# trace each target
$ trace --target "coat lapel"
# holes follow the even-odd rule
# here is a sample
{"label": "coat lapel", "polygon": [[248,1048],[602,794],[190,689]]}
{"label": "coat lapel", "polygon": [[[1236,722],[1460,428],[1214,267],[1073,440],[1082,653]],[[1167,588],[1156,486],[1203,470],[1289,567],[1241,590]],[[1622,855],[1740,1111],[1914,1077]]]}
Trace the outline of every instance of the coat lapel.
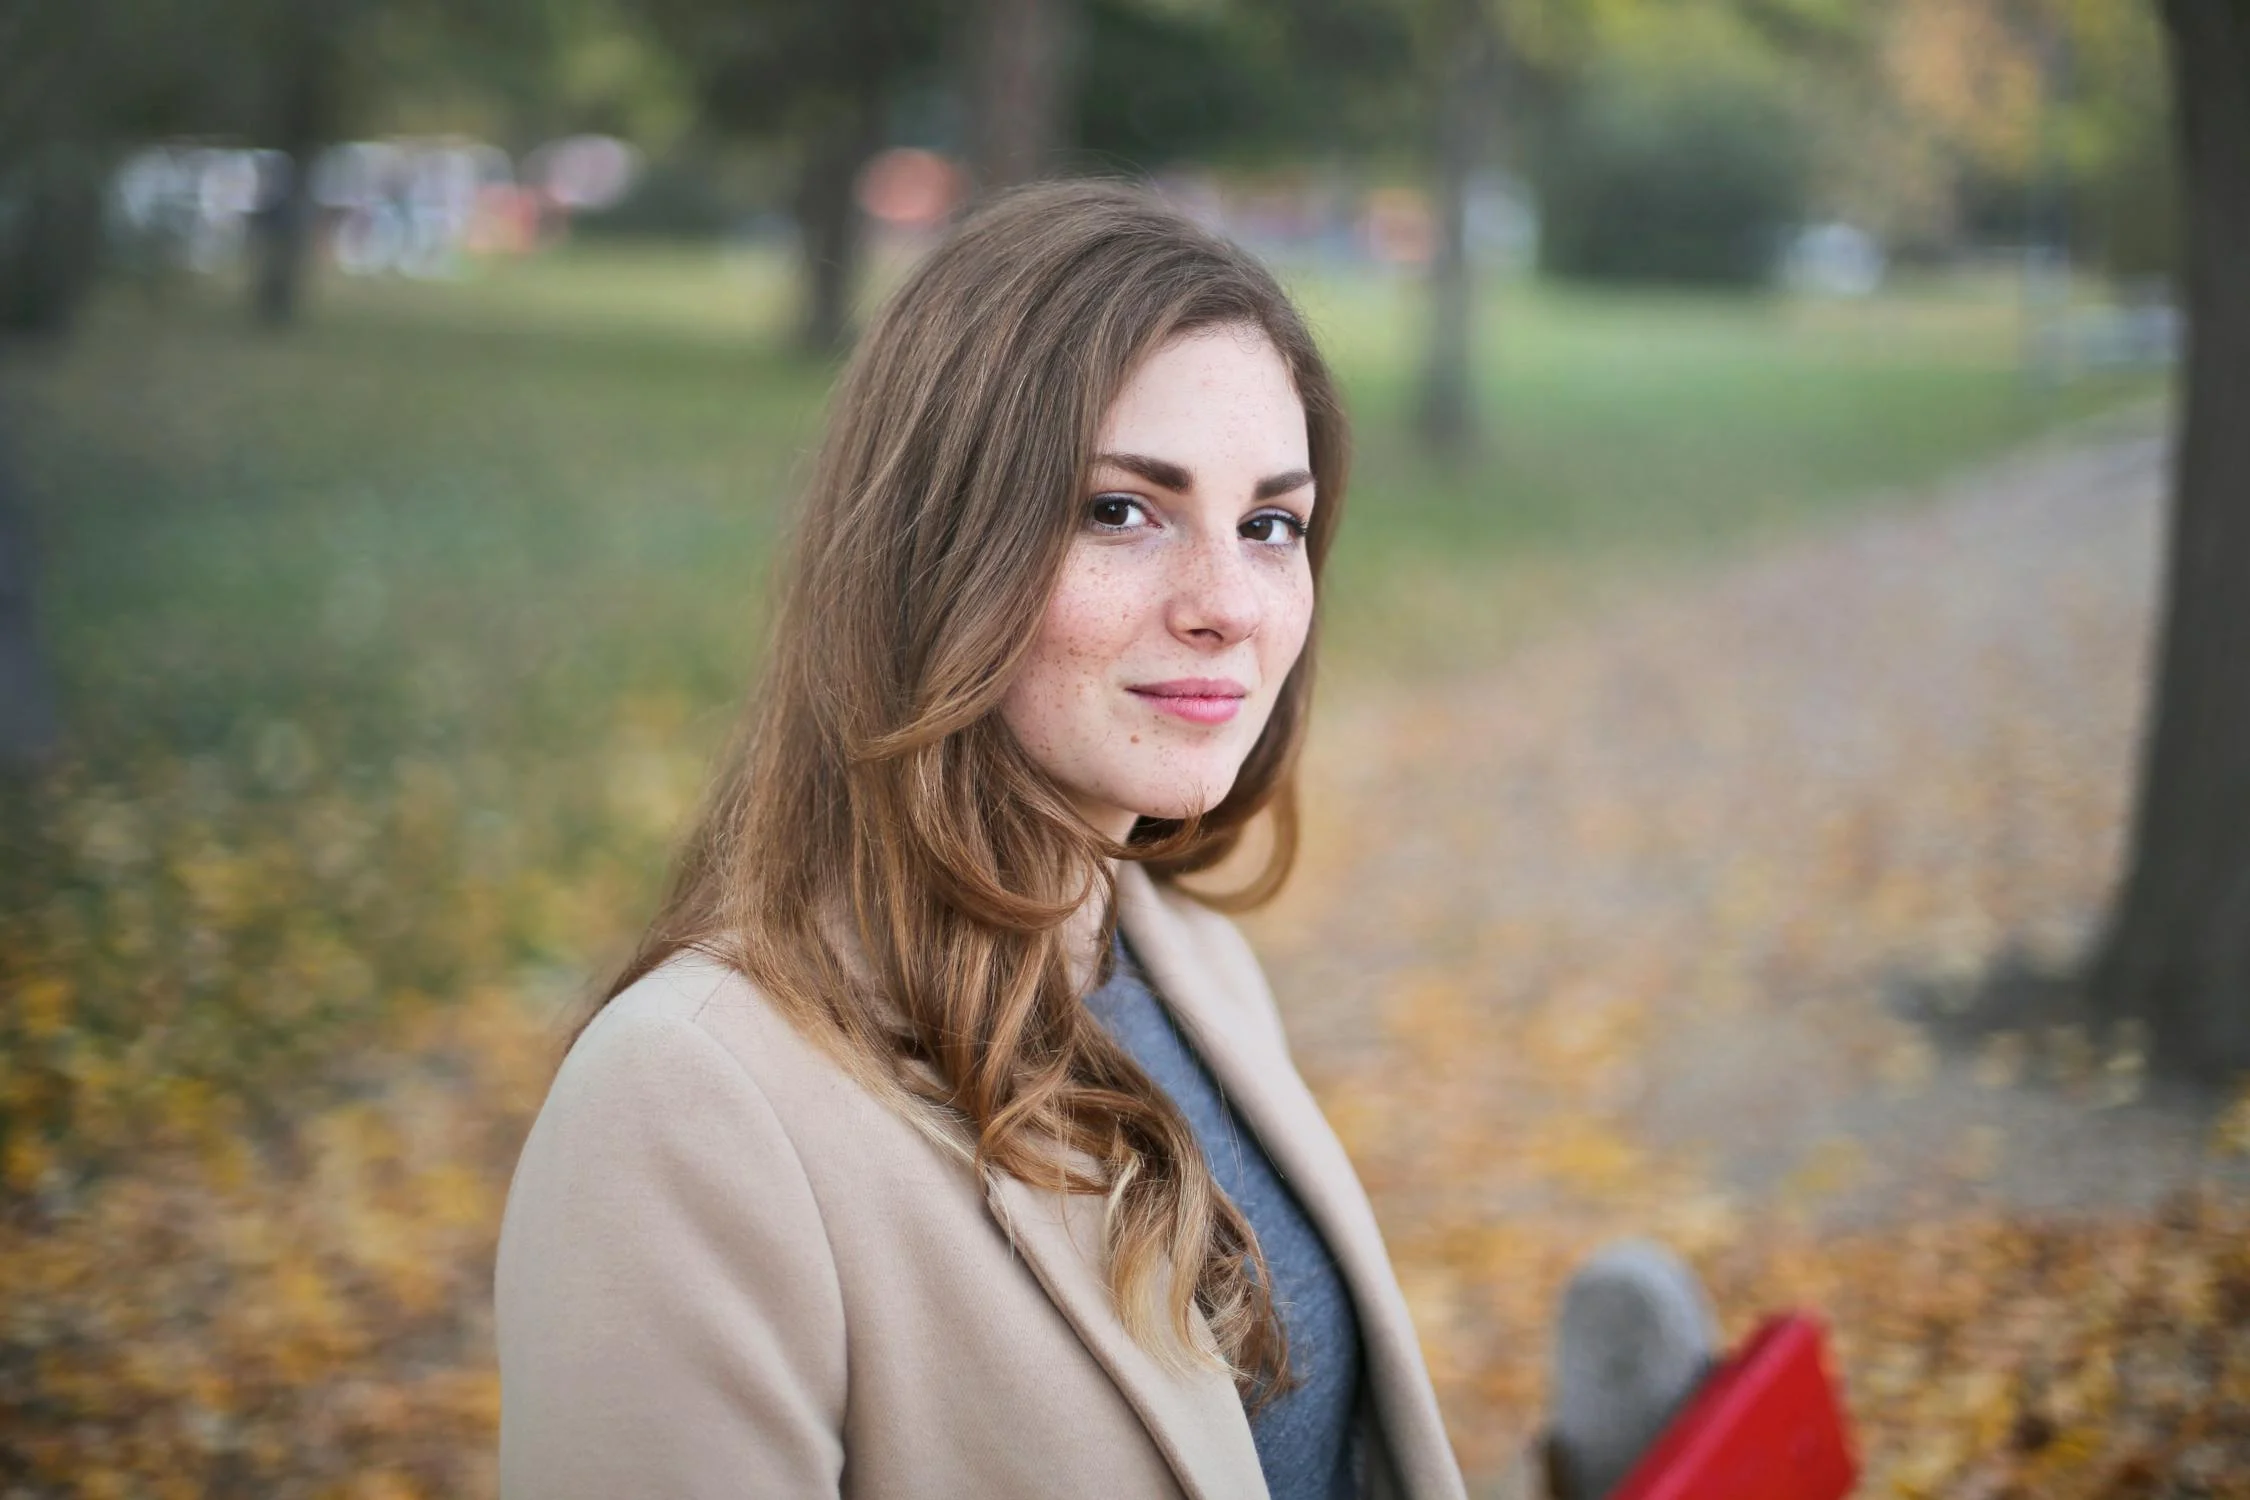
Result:
{"label": "coat lapel", "polygon": [[1003,1175],[990,1187],[989,1205],[1046,1291],[1143,1421],[1190,1500],[1260,1500],[1268,1493],[1244,1411],[1231,1378],[1210,1370],[1181,1375],[1166,1371],[1128,1335],[1114,1308],[1102,1268],[1105,1263],[1100,1240],[1104,1204],[1093,1196],[1054,1193]]}
{"label": "coat lapel", "polygon": [[1411,1319],[1369,1202],[1346,1153],[1284,1050],[1263,995],[1236,994],[1226,981],[1222,955],[1207,951],[1187,916],[1173,909],[1143,868],[1127,864],[1118,876],[1119,922],[1158,994],[1185,1027],[1210,1071],[1326,1240],[1353,1295],[1376,1406],[1399,1479],[1410,1496],[1458,1496],[1463,1490]]}
{"label": "coat lapel", "polygon": [[[1405,1303],[1356,1172],[1275,1034],[1264,996],[1235,993],[1225,978],[1223,957],[1207,951],[1187,916],[1172,909],[1144,870],[1128,863],[1118,873],[1119,922],[1158,995],[1183,1025],[1212,1074],[1327,1241],[1353,1297],[1385,1448],[1406,1496],[1453,1500],[1464,1493]],[[1212,1371],[1179,1376],[1164,1369],[1131,1339],[1115,1312],[1103,1271],[1102,1202],[1090,1196],[1064,1196],[1002,1174],[988,1186],[988,1205],[1049,1296],[1135,1409],[1191,1500],[1255,1500],[1268,1494],[1246,1418],[1231,1379]]]}

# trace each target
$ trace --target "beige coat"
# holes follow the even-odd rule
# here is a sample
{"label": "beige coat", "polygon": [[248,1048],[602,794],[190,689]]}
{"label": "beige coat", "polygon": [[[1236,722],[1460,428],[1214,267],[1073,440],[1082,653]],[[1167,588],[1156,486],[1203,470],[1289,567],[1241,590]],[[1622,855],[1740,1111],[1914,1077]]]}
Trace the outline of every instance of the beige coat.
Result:
{"label": "beige coat", "polygon": [[[732,972],[698,957],[672,959],[609,1004],[570,1053],[526,1143],[505,1213],[497,1269],[502,1491],[507,1500],[717,1500],[721,1497],[794,1496],[1256,1500],[1267,1494],[1242,1405],[1224,1375],[1169,1375],[1129,1339],[1113,1311],[1098,1262],[1099,1200],[1062,1197],[1009,1180],[988,1199],[971,1171],[858,1086]],[[1277,1012],[1253,953],[1231,923],[1124,867],[1119,920],[1148,974],[1330,1244],[1357,1306],[1366,1358],[1360,1420],[1370,1495],[1459,1500],[1464,1488],[1378,1227],[1350,1163],[1291,1063]]]}

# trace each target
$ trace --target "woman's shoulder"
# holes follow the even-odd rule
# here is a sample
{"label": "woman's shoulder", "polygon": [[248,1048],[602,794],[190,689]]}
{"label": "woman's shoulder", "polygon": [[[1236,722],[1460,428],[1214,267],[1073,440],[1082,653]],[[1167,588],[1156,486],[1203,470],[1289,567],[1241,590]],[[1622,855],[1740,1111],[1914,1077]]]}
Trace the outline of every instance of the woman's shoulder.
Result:
{"label": "woman's shoulder", "polygon": [[589,1022],[569,1051],[549,1095],[548,1107],[603,1107],[615,1099],[675,1096],[684,1103],[702,1089],[756,1096],[758,1112],[769,1116],[800,1153],[818,1159],[864,1151],[898,1133],[895,1111],[830,1047],[788,1015],[763,987],[728,964],[702,951],[682,949],[618,992]]}
{"label": "woman's shoulder", "polygon": [[762,1034],[781,1019],[763,993],[739,971],[698,950],[682,949],[662,960],[607,1001],[581,1031],[565,1061],[632,1049],[635,1040],[655,1035],[698,1036],[730,1053],[740,1052],[744,1043],[766,1040]]}
{"label": "woman's shoulder", "polygon": [[698,1458],[730,1435],[716,1428],[652,1449],[649,1433],[672,1433],[684,1411],[700,1410],[696,1369],[748,1370],[739,1350],[758,1347],[776,1358],[763,1373],[804,1383],[827,1408],[840,1408],[844,1396],[842,1298],[827,1222],[789,1110],[774,1095],[756,1049],[713,1022],[753,992],[718,966],[684,960],[663,964],[607,1002],[570,1047],[522,1146],[508,1195],[494,1261],[494,1302],[504,1404],[502,1444],[509,1493],[621,1493],[620,1465],[652,1474]]}
{"label": "woman's shoulder", "polygon": [[841,1080],[841,1069],[791,1025],[759,986],[730,966],[703,952],[683,949],[660,962],[607,1001],[581,1031],[564,1058],[550,1091],[546,1108],[601,1108],[627,1099],[685,1097],[708,1091],[754,1094],[784,1119],[803,1105],[800,1096],[825,1077]]}

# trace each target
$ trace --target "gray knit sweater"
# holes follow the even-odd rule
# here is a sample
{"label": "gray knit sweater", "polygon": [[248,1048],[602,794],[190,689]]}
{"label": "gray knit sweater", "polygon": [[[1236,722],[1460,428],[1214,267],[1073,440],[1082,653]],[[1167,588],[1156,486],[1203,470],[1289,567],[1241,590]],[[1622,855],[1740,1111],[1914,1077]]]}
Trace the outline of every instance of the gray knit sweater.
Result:
{"label": "gray knit sweater", "polygon": [[1273,1500],[1347,1500],[1360,1494],[1350,1426],[1362,1372],[1359,1330],[1347,1287],[1325,1242],[1252,1133],[1237,1115],[1165,1006],[1154,995],[1120,935],[1111,977],[1087,998],[1092,1012],[1179,1108],[1196,1136],[1218,1184],[1252,1225],[1271,1272],[1273,1297],[1289,1337],[1291,1370],[1302,1383],[1251,1416],[1252,1435]]}

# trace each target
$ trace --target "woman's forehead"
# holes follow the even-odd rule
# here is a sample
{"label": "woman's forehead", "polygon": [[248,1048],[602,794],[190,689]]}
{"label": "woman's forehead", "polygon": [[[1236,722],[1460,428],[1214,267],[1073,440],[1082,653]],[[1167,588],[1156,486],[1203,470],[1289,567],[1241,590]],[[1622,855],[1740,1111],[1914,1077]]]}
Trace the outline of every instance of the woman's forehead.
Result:
{"label": "woman's forehead", "polygon": [[1100,451],[1140,453],[1197,472],[1209,467],[1270,469],[1304,466],[1308,461],[1304,410],[1287,367],[1271,340],[1256,327],[1228,325],[1191,331],[1166,342],[1135,367],[1104,418]]}

